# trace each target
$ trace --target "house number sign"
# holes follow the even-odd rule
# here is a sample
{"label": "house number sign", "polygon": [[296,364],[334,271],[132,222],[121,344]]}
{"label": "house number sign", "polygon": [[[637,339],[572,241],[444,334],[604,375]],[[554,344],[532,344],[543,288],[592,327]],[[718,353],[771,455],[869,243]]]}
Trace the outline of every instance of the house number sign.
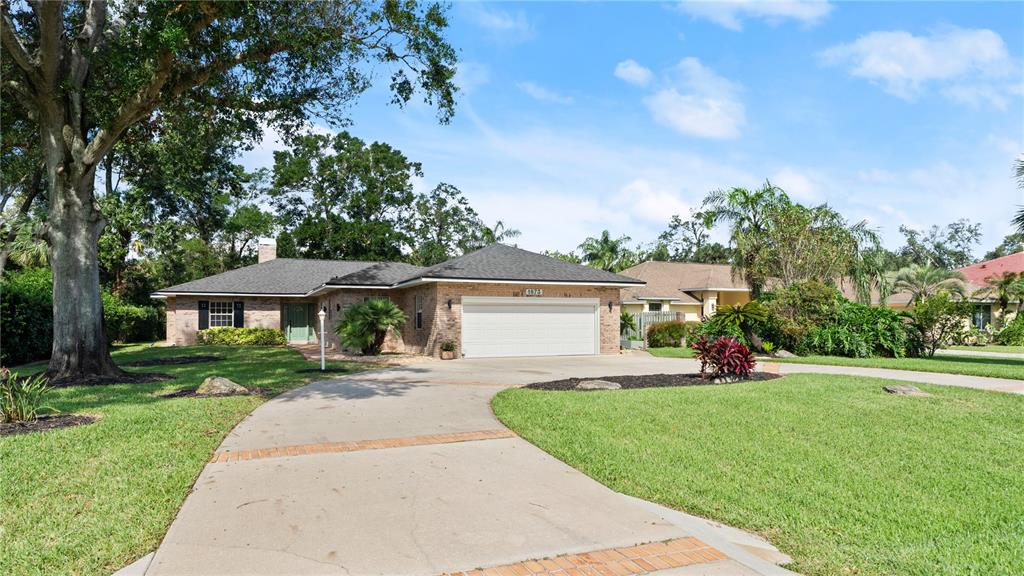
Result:
{"label": "house number sign", "polygon": [[525,290],[525,296],[543,296],[543,289],[535,288],[529,288]]}

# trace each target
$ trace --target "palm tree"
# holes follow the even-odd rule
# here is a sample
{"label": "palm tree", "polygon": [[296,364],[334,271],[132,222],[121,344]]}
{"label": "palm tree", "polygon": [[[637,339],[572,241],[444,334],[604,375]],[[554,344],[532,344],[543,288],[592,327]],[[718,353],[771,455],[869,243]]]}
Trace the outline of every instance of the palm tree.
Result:
{"label": "palm tree", "polygon": [[[1024,154],[1016,159],[1015,168],[1015,173],[1018,184],[1018,188],[1024,190]],[[1011,223],[1016,226],[1019,233],[1024,234],[1024,206],[1021,206]]]}
{"label": "palm tree", "polygon": [[991,276],[985,279],[986,286],[977,292],[980,296],[993,297],[999,303],[1001,311],[1001,316],[1005,317],[1009,304],[1014,301],[1018,301],[1018,312],[1019,310],[1019,299],[1024,297],[1021,293],[1024,276],[1015,272],[1006,272],[1002,274]]}
{"label": "palm tree", "polygon": [[508,228],[503,221],[498,220],[493,227],[483,226],[481,232],[481,241],[486,245],[503,242],[506,240],[519,237],[522,233],[516,229]]}
{"label": "palm tree", "polygon": [[372,299],[367,301],[353,305],[347,310],[344,317],[334,329],[341,339],[344,346],[354,348],[359,348],[364,355],[376,355],[380,354],[385,339],[389,330],[398,330],[407,322],[407,315],[394,303],[386,299]]}
{"label": "palm tree", "polygon": [[727,222],[730,227],[730,244],[734,248],[732,265],[734,272],[739,271],[751,289],[752,297],[756,298],[760,296],[766,280],[756,271],[758,262],[767,243],[768,218],[771,211],[790,204],[789,198],[782,189],[774,186],[767,180],[762,187],[753,191],[742,188],[713,191],[703,201],[705,222],[708,227],[720,222]]}
{"label": "palm tree", "polygon": [[897,291],[905,291],[911,294],[910,304],[925,299],[940,291],[946,291],[953,295],[966,297],[966,279],[962,273],[926,265],[913,265],[901,269],[894,275],[893,288]]}
{"label": "palm tree", "polygon": [[736,326],[742,331],[749,344],[758,352],[764,352],[763,342],[753,329],[753,324],[766,321],[769,312],[759,301],[753,300],[745,304],[727,305],[719,306],[715,314],[714,320],[723,324]]}
{"label": "palm tree", "polygon": [[617,239],[612,239],[608,230],[603,230],[599,238],[588,237],[579,247],[582,253],[582,260],[589,265],[604,270],[613,272],[622,269],[620,265],[623,257],[627,251],[626,244],[631,239],[627,236],[622,236]]}

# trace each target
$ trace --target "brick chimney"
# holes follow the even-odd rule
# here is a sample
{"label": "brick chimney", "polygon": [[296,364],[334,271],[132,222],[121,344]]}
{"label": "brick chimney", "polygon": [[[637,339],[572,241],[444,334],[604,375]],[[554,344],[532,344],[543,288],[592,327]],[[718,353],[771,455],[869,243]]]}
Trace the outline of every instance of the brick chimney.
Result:
{"label": "brick chimney", "polygon": [[258,247],[258,263],[266,262],[274,259],[277,257],[276,250],[276,241],[272,239],[260,239]]}

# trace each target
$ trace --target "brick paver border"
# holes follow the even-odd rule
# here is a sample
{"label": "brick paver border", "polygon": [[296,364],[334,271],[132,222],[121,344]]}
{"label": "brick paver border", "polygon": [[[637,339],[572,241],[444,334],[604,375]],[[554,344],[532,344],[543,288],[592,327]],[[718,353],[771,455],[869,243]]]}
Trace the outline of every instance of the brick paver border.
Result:
{"label": "brick paver border", "polygon": [[369,440],[365,440],[296,445],[277,447],[248,449],[235,451],[220,451],[213,454],[210,463],[222,463],[270,458],[328,453],[335,453],[440,444],[509,438],[517,436],[511,430],[505,429],[488,430]]}
{"label": "brick paver border", "polygon": [[685,537],[666,541],[649,543],[630,547],[606,549],[576,554],[569,554],[506,565],[460,572],[447,573],[441,576],[630,576],[690,565],[726,560],[725,554],[694,537]]}

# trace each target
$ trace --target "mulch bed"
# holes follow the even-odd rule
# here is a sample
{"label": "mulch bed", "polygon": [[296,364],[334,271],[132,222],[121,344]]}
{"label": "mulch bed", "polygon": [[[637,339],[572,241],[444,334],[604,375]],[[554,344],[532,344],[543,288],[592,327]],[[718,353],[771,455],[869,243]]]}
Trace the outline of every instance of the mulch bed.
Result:
{"label": "mulch bed", "polygon": [[[608,376],[581,378],[574,378],[530,384],[524,387],[530,389],[556,391],[575,390],[576,385],[581,381],[596,380],[603,380],[617,383],[624,389],[633,389],[663,387],[723,385],[724,384],[703,378],[698,374],[667,374]],[[740,382],[761,381],[771,380],[780,377],[780,375],[762,372],[753,372],[748,379],[736,381]]]}
{"label": "mulch bed", "polygon": [[66,415],[52,415],[40,416],[30,421],[0,423],[0,436],[9,436],[50,430],[89,424],[97,421],[99,417],[77,414],[70,414]]}
{"label": "mulch bed", "polygon": [[60,388],[74,386],[93,386],[117,384],[135,384],[156,382],[175,379],[174,377],[166,374],[158,373],[139,373],[127,372],[123,374],[115,376],[97,376],[75,377],[52,380],[49,381],[50,386]]}
{"label": "mulch bed", "polygon": [[268,390],[260,388],[249,389],[245,392],[234,393],[230,394],[198,394],[196,388],[189,388],[158,395],[159,398],[219,398],[235,396],[245,396],[262,394]]}
{"label": "mulch bed", "polygon": [[124,366],[135,367],[157,366],[180,365],[218,361],[223,360],[223,357],[214,355],[191,355],[189,356],[173,356],[169,357],[140,360],[124,364]]}

